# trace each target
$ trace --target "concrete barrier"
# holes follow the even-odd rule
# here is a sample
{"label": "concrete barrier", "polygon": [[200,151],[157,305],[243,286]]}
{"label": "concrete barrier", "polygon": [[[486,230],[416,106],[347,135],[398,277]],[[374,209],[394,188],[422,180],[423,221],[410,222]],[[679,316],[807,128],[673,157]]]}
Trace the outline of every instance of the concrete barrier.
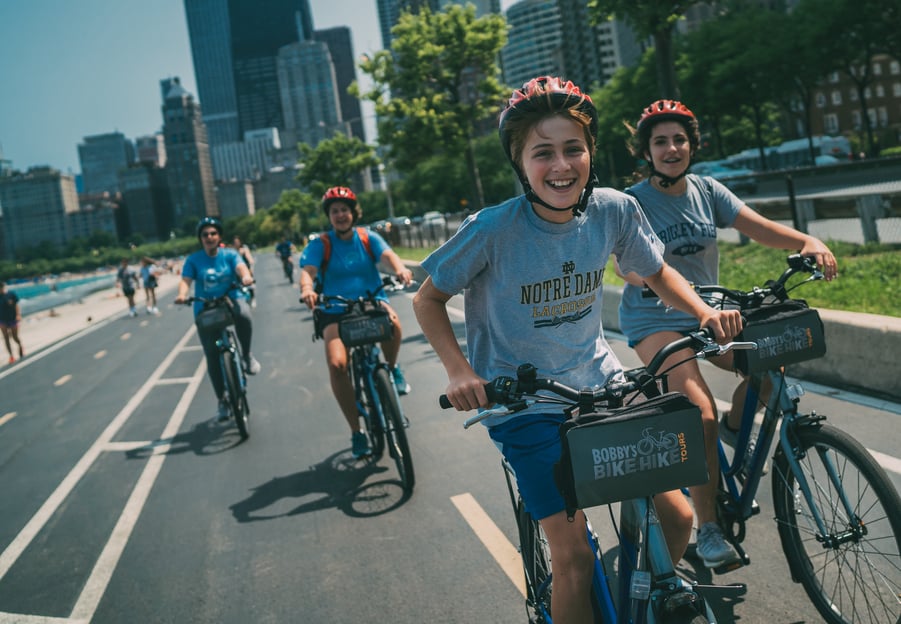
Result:
{"label": "concrete barrier", "polygon": [[[824,357],[790,366],[790,375],[797,378],[845,389],[901,401],[901,318],[860,313],[818,309],[824,324],[827,343],[827,351]],[[622,293],[622,286],[605,286],[602,301],[602,322],[606,330],[619,331],[618,309]],[[416,280],[421,282],[427,275],[417,263],[408,263]]]}

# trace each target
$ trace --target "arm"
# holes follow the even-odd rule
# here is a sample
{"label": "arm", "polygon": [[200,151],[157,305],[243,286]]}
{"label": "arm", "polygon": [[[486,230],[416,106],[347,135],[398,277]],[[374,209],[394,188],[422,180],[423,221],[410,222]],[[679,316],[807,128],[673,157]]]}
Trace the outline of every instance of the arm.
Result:
{"label": "arm", "polygon": [[315,279],[318,272],[318,267],[311,265],[302,266],[299,277],[300,300],[304,302],[309,309],[313,309],[317,302],[318,296],[314,289]]}
{"label": "arm", "polygon": [[380,260],[389,266],[395,272],[395,276],[407,287],[413,280],[412,271],[408,268],[406,266],[397,254],[392,249],[388,248],[382,254]]}
{"label": "arm", "polygon": [[613,258],[614,264],[615,274],[628,283],[635,286],[642,287],[644,286],[644,282],[640,276],[636,272],[623,273],[618,263],[618,261],[615,257]]}
{"label": "arm", "polygon": [[696,317],[702,327],[710,327],[714,332],[718,341],[727,341],[739,333],[742,328],[742,320],[739,310],[716,310],[707,305],[680,274],[668,264],[664,264],[660,271],[643,279],[664,302],[681,311]]}
{"label": "arm", "polygon": [[182,276],[182,277],[178,285],[177,295],[175,301],[176,304],[180,304],[185,302],[188,296],[193,280],[188,277]]}
{"label": "arm", "polygon": [[240,281],[243,285],[247,286],[253,283],[253,278],[247,265],[242,262],[244,261],[240,261],[236,264],[235,269]]}
{"label": "arm", "polygon": [[413,299],[413,309],[424,334],[441,361],[447,373],[449,381],[445,394],[457,410],[465,411],[488,405],[488,401],[484,386],[487,381],[478,376],[468,362],[457,341],[447,312],[446,305],[451,296],[437,289],[429,277],[423,283]]}
{"label": "arm", "polygon": [[732,227],[752,239],[768,247],[799,251],[802,255],[814,257],[818,266],[822,268],[827,282],[837,277],[837,261],[830,249],[819,239],[770,220],[757,213],[747,206],[743,206],[736,217]]}

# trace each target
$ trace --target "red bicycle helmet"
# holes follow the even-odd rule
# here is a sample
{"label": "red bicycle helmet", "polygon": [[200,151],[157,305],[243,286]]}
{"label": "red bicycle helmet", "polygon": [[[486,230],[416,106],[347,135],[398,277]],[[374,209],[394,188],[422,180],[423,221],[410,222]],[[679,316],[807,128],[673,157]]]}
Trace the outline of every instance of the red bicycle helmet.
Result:
{"label": "red bicycle helmet", "polygon": [[[541,76],[524,83],[522,87],[514,91],[500,116],[498,132],[504,151],[522,184],[528,199],[553,210],[559,210],[539,198],[529,184],[527,179],[515,161],[511,149],[511,137],[508,127],[510,120],[529,113],[545,113],[549,115],[569,109],[574,109],[589,116],[589,131],[592,137],[597,137],[599,123],[597,111],[590,97],[572,82],[551,76]],[[598,183],[594,170],[593,152],[591,155],[589,179],[579,203],[570,208],[577,215],[584,210],[592,190]]]}
{"label": "red bicycle helmet", "polygon": [[636,128],[640,130],[643,124],[649,121],[678,120],[696,120],[695,116],[690,109],[680,102],[675,100],[667,100],[663,99],[655,102],[643,109],[642,114],[637,124]]}
{"label": "red bicycle helmet", "polygon": [[328,217],[328,209],[331,203],[335,201],[342,201],[348,204],[351,208],[355,208],[357,204],[357,198],[353,191],[349,188],[341,186],[336,186],[328,189],[322,197],[322,209]]}

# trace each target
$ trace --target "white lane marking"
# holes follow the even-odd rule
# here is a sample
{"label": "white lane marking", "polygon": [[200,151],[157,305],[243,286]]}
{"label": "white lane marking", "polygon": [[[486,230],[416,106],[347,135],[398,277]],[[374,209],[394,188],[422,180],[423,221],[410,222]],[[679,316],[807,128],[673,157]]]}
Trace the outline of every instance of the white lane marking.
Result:
{"label": "white lane marking", "polygon": [[124,341],[129,340],[132,334],[129,332],[125,332],[120,336],[120,340]]}
{"label": "white lane marking", "polygon": [[181,378],[166,378],[158,380],[157,385],[173,385],[190,383],[192,378],[179,377]]}
{"label": "white lane marking", "polygon": [[478,503],[471,494],[467,493],[451,497],[452,502],[511,581],[525,598],[526,589],[521,557],[515,546],[511,543]]}
{"label": "white lane marking", "polygon": [[[154,447],[154,452],[149,459],[108,541],[98,559],[71,614],[71,618],[92,620],[100,601],[108,586],[115,569],[162,467],[171,444],[166,443]],[[205,361],[201,361],[189,385],[183,394],[162,434],[162,438],[171,439],[176,435],[205,374],[206,366]]]}
{"label": "white lane marking", "polygon": [[100,359],[106,356],[107,352],[106,350],[101,350],[94,354],[94,359]]}
{"label": "white lane marking", "polygon": [[62,376],[53,383],[54,386],[59,387],[69,382],[72,378],[72,374],[68,374]]}
{"label": "white lane marking", "polygon": [[0,426],[4,425],[5,424],[14,418],[17,414],[17,412],[9,412],[0,417]]}
{"label": "white lane marking", "polygon": [[87,334],[97,330],[110,323],[118,319],[112,316],[104,320],[83,329],[65,339],[58,342],[49,347],[34,354],[29,354],[25,359],[21,360],[13,367],[7,368],[4,372],[0,373],[0,379],[20,370],[40,360],[72,342]]}
{"label": "white lane marking", "polygon": [[155,442],[147,440],[149,441],[130,441],[110,442],[103,446],[103,451],[120,452],[127,452],[139,449],[151,447]]}
{"label": "white lane marking", "polygon": [[29,615],[14,613],[0,612],[0,624],[89,624],[89,620],[75,620],[68,618],[61,618],[42,616]]}
{"label": "white lane marking", "polygon": [[115,417],[30,520],[0,555],[0,578],[1,580],[75,487],[97,458],[103,451],[103,447],[110,442],[120,429],[141,404],[147,395],[153,388],[157,380],[170,365],[186,342],[192,337],[194,330],[193,325],[184,335],[176,346],[153,372],[143,386],[133,395],[125,406]]}

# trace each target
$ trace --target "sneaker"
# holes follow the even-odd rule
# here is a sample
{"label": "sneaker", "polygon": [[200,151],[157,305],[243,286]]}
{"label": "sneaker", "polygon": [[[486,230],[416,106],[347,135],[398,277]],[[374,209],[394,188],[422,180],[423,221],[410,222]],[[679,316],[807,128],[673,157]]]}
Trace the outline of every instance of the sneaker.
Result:
{"label": "sneaker", "polygon": [[728,413],[724,412],[719,422],[719,439],[725,444],[734,449],[737,442],[738,430],[733,430],[728,426],[727,421]]}
{"label": "sneaker", "polygon": [[707,568],[715,568],[731,561],[737,560],[738,556],[731,546],[725,540],[721,530],[715,522],[707,522],[700,527],[697,533],[697,553]]}
{"label": "sneaker", "polygon": [[407,395],[411,390],[411,386],[406,381],[402,371],[399,365],[395,365],[392,371],[393,378],[398,395]]}
{"label": "sneaker", "polygon": [[261,364],[251,355],[249,355],[245,362],[245,372],[250,375],[255,375],[259,373],[261,369]]}
{"label": "sneaker", "polygon": [[153,310],[151,307],[147,307],[146,310],[146,312],[148,315],[153,314]]}
{"label": "sneaker", "polygon": [[371,452],[366,435],[362,431],[357,431],[352,433],[352,453],[355,458],[360,458],[371,454]]}
{"label": "sneaker", "polygon": [[231,409],[227,399],[223,397],[219,401],[217,409],[216,422],[221,423],[227,422],[231,417]]}
{"label": "sneaker", "polygon": [[8,362],[9,364],[13,364],[16,361],[14,357],[12,356],[10,356]]}

